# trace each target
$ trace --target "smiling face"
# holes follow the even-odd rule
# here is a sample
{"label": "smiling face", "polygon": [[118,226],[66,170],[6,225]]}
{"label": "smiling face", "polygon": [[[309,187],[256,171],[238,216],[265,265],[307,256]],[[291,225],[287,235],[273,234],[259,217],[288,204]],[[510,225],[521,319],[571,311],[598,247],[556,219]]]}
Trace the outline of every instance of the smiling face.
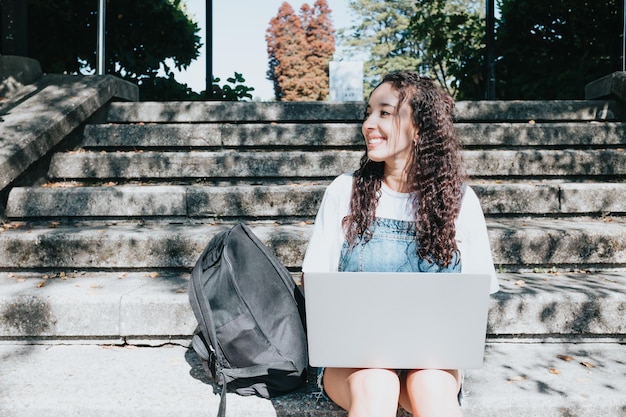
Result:
{"label": "smiling face", "polygon": [[378,86],[372,93],[368,102],[366,117],[362,126],[362,131],[367,147],[367,155],[370,160],[377,162],[385,162],[385,170],[398,169],[404,170],[413,151],[414,143],[417,139],[417,131],[412,122],[411,108],[406,102],[400,103],[400,93],[393,88],[389,81]]}

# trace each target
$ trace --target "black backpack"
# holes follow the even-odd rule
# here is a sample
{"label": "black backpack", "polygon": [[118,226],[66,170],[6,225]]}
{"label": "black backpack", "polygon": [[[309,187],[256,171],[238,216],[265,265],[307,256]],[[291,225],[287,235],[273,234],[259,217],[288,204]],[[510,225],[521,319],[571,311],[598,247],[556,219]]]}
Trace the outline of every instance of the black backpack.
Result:
{"label": "black backpack", "polygon": [[308,361],[304,323],[304,298],[289,272],[245,224],[239,224],[217,235],[208,244],[193,269],[189,283],[189,299],[195,316],[198,321],[198,328],[192,340],[192,346],[200,358],[206,371],[213,380],[222,385],[221,398],[218,417],[225,414],[227,388],[243,395],[257,395],[268,398],[294,391],[305,384]]}

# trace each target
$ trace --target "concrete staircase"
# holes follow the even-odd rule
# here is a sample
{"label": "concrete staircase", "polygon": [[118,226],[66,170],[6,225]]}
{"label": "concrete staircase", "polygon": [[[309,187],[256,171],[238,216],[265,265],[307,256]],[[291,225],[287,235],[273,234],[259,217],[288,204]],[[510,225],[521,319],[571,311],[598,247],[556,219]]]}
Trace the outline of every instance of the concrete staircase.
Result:
{"label": "concrete staircase", "polygon": [[[353,171],[363,151],[360,137],[361,103],[148,103],[108,102],[7,188],[3,226],[0,237],[0,416],[216,415],[219,389],[206,379],[194,353],[187,348],[196,324],[187,300],[186,287],[190,269],[211,237],[238,221],[245,221],[297,277],[315,214],[326,184],[339,173]],[[616,100],[538,102],[459,102],[456,115],[471,179],[487,217],[493,253],[503,289],[491,299],[485,367],[467,372],[465,416],[626,416],[626,124],[622,105]],[[312,382],[306,391],[270,400],[228,394],[228,413],[233,416],[344,416],[343,411],[316,395]]]}

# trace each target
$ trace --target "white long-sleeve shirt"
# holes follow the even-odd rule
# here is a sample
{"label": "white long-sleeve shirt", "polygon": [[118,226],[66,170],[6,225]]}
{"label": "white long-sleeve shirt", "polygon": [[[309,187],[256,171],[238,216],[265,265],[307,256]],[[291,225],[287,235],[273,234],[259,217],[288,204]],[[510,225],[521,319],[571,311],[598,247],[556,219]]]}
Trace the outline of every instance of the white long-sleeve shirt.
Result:
{"label": "white long-sleeve shirt", "polygon": [[[341,221],[349,212],[353,178],[351,174],[343,174],[335,179],[327,188],[317,214],[313,233],[308,245],[302,267],[303,273],[312,272],[328,272],[337,271],[342,246],[345,239]],[[458,217],[455,222],[457,244],[461,257],[462,273],[485,273],[491,276],[490,293],[498,292],[499,286],[491,252],[484,215],[477,196],[470,187],[466,187]],[[383,183],[381,187],[381,194],[376,211],[376,217],[407,221],[414,221],[410,201],[410,194],[393,191]]]}

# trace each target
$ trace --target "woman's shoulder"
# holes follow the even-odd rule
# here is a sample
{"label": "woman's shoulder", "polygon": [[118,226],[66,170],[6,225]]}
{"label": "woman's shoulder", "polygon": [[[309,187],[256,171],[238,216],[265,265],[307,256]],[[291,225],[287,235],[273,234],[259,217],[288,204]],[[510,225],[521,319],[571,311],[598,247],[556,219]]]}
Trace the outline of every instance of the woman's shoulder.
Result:
{"label": "woman's shoulder", "polygon": [[351,191],[352,187],[353,179],[353,175],[349,173],[344,173],[335,178],[327,188],[327,192],[336,192]]}
{"label": "woman's shoulder", "polygon": [[475,192],[471,186],[467,184],[464,184],[462,190],[462,195],[461,204],[463,205],[467,203],[471,204],[475,204],[479,202],[478,198]]}
{"label": "woman's shoulder", "polygon": [[474,191],[470,186],[464,186],[463,195],[461,203],[460,211],[458,215],[458,220],[469,220],[474,219],[476,215],[483,216],[482,208],[478,197]]}

